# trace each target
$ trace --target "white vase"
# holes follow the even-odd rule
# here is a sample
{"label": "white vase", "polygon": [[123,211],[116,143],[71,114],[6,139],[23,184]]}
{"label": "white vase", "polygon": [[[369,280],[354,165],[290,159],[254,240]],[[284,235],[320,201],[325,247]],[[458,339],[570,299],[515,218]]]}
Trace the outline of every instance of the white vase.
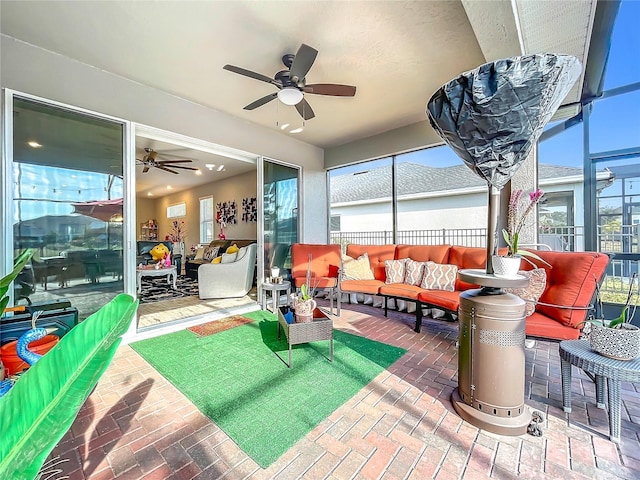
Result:
{"label": "white vase", "polygon": [[521,262],[521,257],[517,256],[504,256],[494,255],[492,258],[492,264],[495,276],[499,278],[513,279],[517,277]]}
{"label": "white vase", "polygon": [[302,301],[298,300],[295,304],[294,310],[295,312],[295,323],[307,323],[313,321],[313,313],[317,306],[316,300],[311,299]]}

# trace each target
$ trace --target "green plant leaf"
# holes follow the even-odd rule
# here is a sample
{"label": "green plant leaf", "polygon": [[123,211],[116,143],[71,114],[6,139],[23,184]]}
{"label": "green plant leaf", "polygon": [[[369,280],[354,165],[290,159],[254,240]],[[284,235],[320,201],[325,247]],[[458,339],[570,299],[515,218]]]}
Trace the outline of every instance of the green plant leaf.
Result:
{"label": "green plant leaf", "polygon": [[46,458],[71,425],[81,407],[112,359],[121,341],[121,336],[127,331],[139,304],[130,295],[120,294],[61,338],[60,342],[25,372],[6,395],[0,399],[0,476],[3,480],[35,478]]}
{"label": "green plant leaf", "polygon": [[610,321],[608,324],[608,327],[613,328],[617,328],[617,326],[622,324],[626,321],[625,320],[627,309],[628,307],[625,306],[622,311],[619,317]]}
{"label": "green plant leaf", "polygon": [[512,246],[511,241],[509,234],[506,229],[502,229],[502,231],[503,237],[507,245],[510,247]]}
{"label": "green plant leaf", "polygon": [[534,253],[526,250],[518,250],[516,253],[521,256],[533,258],[543,263],[551,268],[553,267],[550,264]]}
{"label": "green plant leaf", "polygon": [[[0,297],[4,297],[8,290],[11,283],[18,275],[34,254],[34,249],[27,249],[18,256],[14,263],[14,267],[12,271],[7,275],[0,280]],[[1,313],[6,305],[6,301],[0,312]]]}

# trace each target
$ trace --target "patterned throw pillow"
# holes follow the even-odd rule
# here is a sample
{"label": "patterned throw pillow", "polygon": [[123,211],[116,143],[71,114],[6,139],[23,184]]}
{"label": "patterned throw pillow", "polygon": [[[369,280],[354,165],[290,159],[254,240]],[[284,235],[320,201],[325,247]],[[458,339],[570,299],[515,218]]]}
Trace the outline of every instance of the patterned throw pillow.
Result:
{"label": "patterned throw pillow", "polygon": [[369,259],[367,252],[357,259],[349,258],[350,260],[345,261],[343,256],[343,280],[371,280],[375,279],[370,267]]}
{"label": "patterned throw pillow", "polygon": [[194,258],[194,260],[203,260],[204,258],[204,253],[205,247],[199,247],[196,252]]}
{"label": "patterned throw pillow", "polygon": [[458,267],[456,265],[440,264],[432,262],[427,262],[425,266],[425,272],[420,286],[425,289],[442,290],[451,292],[455,291],[455,285]]}
{"label": "patterned throw pillow", "polygon": [[434,263],[432,262],[418,262],[411,259],[407,259],[405,263],[405,273],[403,283],[411,285],[420,286],[424,274],[425,264],[428,263]]}
{"label": "patterned throw pillow", "polygon": [[529,278],[529,286],[522,288],[503,288],[503,292],[515,294],[526,301],[526,316],[530,316],[534,313],[536,304],[546,287],[546,272],[542,267],[528,271],[518,271],[518,274]]}
{"label": "patterned throw pillow", "polygon": [[204,248],[203,256],[204,257],[202,257],[205,262],[209,262],[217,256],[218,254],[219,247],[214,247],[208,246]]}
{"label": "patterned throw pillow", "polygon": [[385,260],[385,269],[386,275],[385,284],[402,283],[404,279],[405,273],[405,263],[407,259],[403,259],[399,260]]}

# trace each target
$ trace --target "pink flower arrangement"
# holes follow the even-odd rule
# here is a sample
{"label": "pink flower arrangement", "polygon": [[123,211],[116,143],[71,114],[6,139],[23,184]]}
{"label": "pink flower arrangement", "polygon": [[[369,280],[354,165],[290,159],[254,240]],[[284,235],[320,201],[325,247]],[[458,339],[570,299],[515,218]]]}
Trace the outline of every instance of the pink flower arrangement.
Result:
{"label": "pink flower arrangement", "polygon": [[184,220],[174,220],[172,223],[172,231],[165,236],[165,240],[170,241],[176,243],[185,241],[186,237],[186,225]]}

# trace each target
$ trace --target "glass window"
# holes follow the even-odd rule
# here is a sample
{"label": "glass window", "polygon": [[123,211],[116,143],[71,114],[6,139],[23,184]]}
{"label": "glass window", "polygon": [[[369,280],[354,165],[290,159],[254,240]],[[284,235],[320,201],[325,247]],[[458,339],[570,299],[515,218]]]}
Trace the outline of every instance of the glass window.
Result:
{"label": "glass window", "polygon": [[397,200],[397,243],[416,244],[450,244],[481,247],[486,246],[486,237],[488,188],[486,182],[465,165],[449,146],[443,145],[396,156]]}
{"label": "glass window", "polygon": [[213,197],[200,198],[199,204],[200,208],[200,230],[199,243],[208,243],[213,240],[214,220],[214,206]]}
{"label": "glass window", "polygon": [[590,154],[601,152],[636,147],[640,144],[640,119],[638,115],[640,108],[640,89],[632,92],[604,99],[594,102],[590,118]]}
{"label": "glass window", "polygon": [[392,158],[385,158],[355,165],[329,170],[330,208],[330,217],[340,217],[340,230],[331,232],[331,243],[389,244],[394,242],[393,232],[392,183]]}
{"label": "glass window", "polygon": [[186,203],[185,202],[177,204],[171,205],[167,207],[167,218],[169,219],[173,218],[186,217]]}

